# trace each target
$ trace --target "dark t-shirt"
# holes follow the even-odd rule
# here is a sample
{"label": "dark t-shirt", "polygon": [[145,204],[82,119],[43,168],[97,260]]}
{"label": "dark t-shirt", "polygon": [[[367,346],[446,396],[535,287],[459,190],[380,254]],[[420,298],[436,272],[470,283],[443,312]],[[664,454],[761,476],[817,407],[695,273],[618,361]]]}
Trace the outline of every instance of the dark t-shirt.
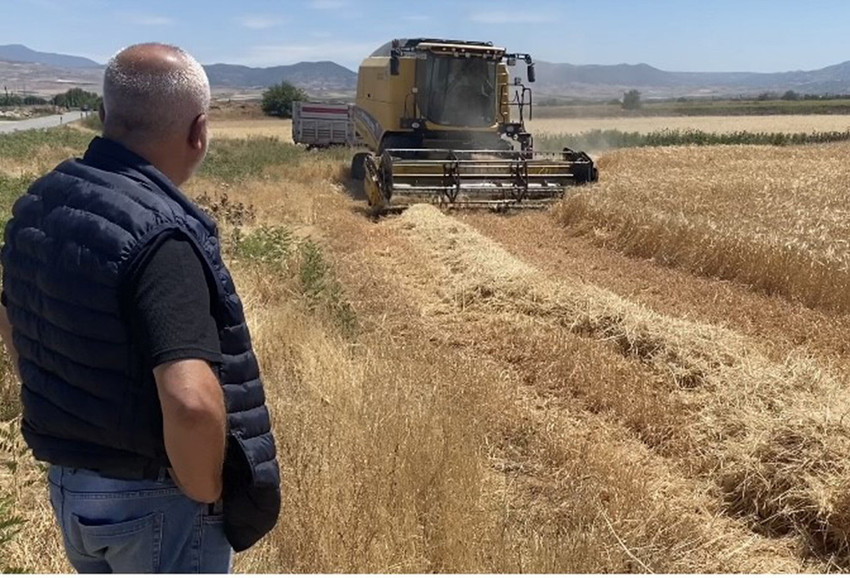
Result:
{"label": "dark t-shirt", "polygon": [[166,362],[187,359],[202,359],[214,364],[221,363],[220,346],[216,324],[210,308],[210,294],[201,262],[191,243],[182,236],[172,236],[160,241],[131,275],[125,288],[122,304],[125,316],[129,321],[131,338],[141,345],[141,350],[151,368]]}

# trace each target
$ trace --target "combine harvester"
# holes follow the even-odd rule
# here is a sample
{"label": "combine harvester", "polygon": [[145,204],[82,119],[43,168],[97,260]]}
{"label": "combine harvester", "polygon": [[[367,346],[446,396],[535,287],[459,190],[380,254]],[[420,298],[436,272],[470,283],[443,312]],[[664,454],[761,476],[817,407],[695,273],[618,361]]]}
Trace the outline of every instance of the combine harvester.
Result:
{"label": "combine harvester", "polygon": [[[414,202],[429,202],[448,207],[485,207],[497,210],[512,208],[538,208],[563,197],[567,186],[597,181],[597,170],[588,154],[567,149],[557,152],[540,152],[533,149],[533,138],[524,127],[525,108],[532,115],[532,91],[517,78],[511,81],[508,68],[520,61],[526,62],[528,83],[535,82],[535,70],[530,54],[511,54],[489,42],[425,39],[411,39],[388,42],[363,61],[359,69],[356,103],[352,110],[354,126],[370,152],[358,152],[352,160],[351,177],[362,181],[370,205],[376,212],[397,211]],[[517,108],[516,120],[512,120],[512,108]]]}

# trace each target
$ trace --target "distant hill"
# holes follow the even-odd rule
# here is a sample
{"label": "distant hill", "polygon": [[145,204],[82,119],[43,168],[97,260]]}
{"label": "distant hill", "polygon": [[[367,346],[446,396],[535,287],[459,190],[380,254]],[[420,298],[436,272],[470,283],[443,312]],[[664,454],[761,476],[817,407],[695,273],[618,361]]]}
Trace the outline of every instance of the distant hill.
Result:
{"label": "distant hill", "polygon": [[350,91],[355,89],[357,76],[355,72],[328,60],[318,62],[301,62],[297,64],[264,68],[252,68],[238,65],[216,64],[204,66],[212,86],[218,88],[261,88],[287,81],[310,92],[335,91]]}
{"label": "distant hill", "polygon": [[[579,65],[538,61],[536,65],[537,82],[534,86],[537,96],[604,98],[620,97],[625,90],[638,89],[647,98],[657,97],[755,95],[764,92],[782,92],[790,90],[805,94],[850,94],[850,61],[816,70],[772,73],[732,72],[714,73],[665,71],[647,64]],[[103,66],[87,58],[34,51],[22,45],[0,45],[0,86],[8,86],[9,90],[26,91],[48,94],[62,91],[72,86],[83,86],[90,90],[98,90],[102,79]],[[353,97],[357,76],[354,72],[329,60],[261,68],[227,64],[214,64],[205,66],[212,87],[219,92],[245,90],[253,92],[283,81],[288,81],[304,89],[313,97],[332,95],[345,98]],[[511,69],[511,76],[525,77],[525,65],[521,64]]]}
{"label": "distant hill", "polygon": [[25,46],[17,44],[10,45],[0,45],[0,60],[12,62],[31,63],[36,63],[51,67],[60,68],[87,68],[100,67],[100,64],[92,60],[86,58],[75,56],[34,51]]}

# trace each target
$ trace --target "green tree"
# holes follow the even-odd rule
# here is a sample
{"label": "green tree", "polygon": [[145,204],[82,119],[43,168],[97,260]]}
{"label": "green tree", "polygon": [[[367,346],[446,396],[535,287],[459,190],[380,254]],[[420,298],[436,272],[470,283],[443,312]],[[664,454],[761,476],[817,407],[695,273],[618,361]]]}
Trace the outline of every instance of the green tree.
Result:
{"label": "green tree", "polygon": [[283,80],[281,83],[270,87],[263,93],[261,107],[264,113],[271,116],[277,116],[285,118],[289,118],[292,116],[293,102],[298,101],[306,100],[308,96],[305,91]]}
{"label": "green tree", "polygon": [[799,94],[792,90],[788,90],[781,96],[782,100],[791,101],[795,101],[800,99],[800,98]]}
{"label": "green tree", "polygon": [[623,109],[628,110],[638,110],[641,106],[641,96],[639,90],[633,89],[624,93],[623,101],[622,105]]}
{"label": "green tree", "polygon": [[96,93],[86,91],[80,88],[72,88],[64,93],[54,96],[52,102],[54,105],[66,108],[80,108],[87,107],[94,110],[99,106],[100,98]]}

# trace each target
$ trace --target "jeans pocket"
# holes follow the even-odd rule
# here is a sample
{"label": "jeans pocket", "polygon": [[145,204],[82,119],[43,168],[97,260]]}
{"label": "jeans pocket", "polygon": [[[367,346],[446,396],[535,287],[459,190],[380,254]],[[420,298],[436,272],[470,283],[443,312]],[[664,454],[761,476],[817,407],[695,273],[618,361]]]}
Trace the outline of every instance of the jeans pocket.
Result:
{"label": "jeans pocket", "polygon": [[232,559],[232,549],[224,531],[224,517],[221,513],[213,515],[202,515],[201,520],[201,573],[230,573]]}
{"label": "jeans pocket", "polygon": [[162,539],[163,513],[155,512],[143,517],[116,523],[98,523],[86,521],[74,514],[72,520],[77,529],[84,548],[86,552],[100,552],[115,573],[151,573],[159,570]]}

